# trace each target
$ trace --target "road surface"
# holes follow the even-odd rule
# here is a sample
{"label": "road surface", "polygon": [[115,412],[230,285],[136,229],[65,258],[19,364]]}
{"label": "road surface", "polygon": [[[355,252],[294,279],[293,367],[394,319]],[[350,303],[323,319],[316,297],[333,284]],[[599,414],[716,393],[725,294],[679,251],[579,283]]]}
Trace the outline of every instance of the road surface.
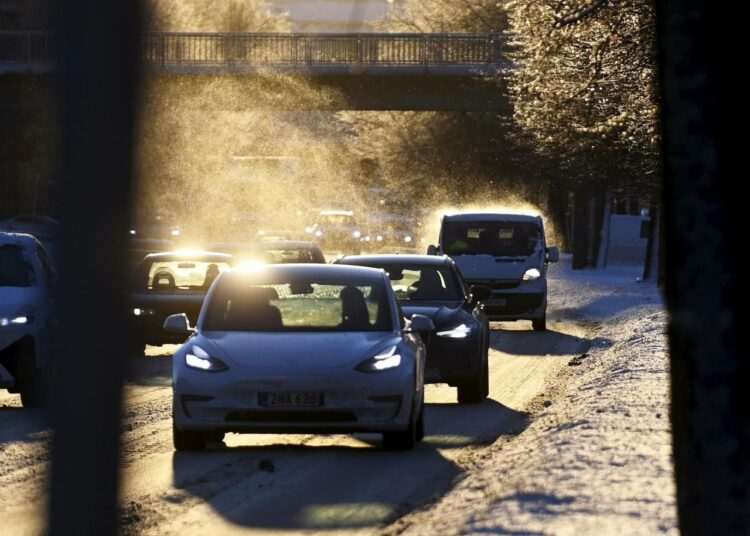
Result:
{"label": "road surface", "polygon": [[[573,356],[587,351],[586,327],[575,319],[566,317],[567,310],[550,310],[547,333],[532,332],[528,322],[493,324],[490,357],[490,398],[480,405],[457,405],[455,389],[443,385],[427,386],[426,440],[412,452],[386,452],[379,449],[380,435],[228,435],[224,443],[205,453],[174,453],[171,442],[170,352],[176,347],[147,348],[146,356],[132,358],[125,394],[123,451],[122,518],[125,533],[167,534],[244,533],[276,535],[301,532],[363,534],[380,533],[401,516],[429,506],[486,456],[488,446],[503,436],[514,437],[524,429],[534,408],[539,408]],[[44,477],[49,459],[48,446],[50,435],[42,413],[21,408],[17,397],[0,390],[0,514],[4,534],[35,534],[42,530],[44,514]]]}

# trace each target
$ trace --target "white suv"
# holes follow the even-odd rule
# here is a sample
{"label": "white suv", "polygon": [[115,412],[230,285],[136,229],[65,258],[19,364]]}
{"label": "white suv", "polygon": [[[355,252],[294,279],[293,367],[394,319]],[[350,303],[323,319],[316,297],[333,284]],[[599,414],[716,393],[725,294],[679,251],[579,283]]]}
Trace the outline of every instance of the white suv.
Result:
{"label": "white suv", "polygon": [[50,353],[53,312],[51,293],[55,280],[55,275],[48,255],[41,243],[31,235],[0,232],[0,389],[4,388],[21,395],[22,404],[27,407],[39,406],[45,400],[47,368]]}

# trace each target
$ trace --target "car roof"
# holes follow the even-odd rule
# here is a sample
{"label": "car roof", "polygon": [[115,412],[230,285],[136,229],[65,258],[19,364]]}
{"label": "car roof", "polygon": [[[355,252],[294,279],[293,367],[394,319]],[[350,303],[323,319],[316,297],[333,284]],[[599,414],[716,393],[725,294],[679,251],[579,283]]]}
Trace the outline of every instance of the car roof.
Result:
{"label": "car roof", "polygon": [[176,251],[151,253],[145,256],[143,262],[149,261],[158,262],[164,262],[182,260],[186,260],[204,262],[230,262],[235,259],[231,254],[206,251],[182,251],[178,250]]}
{"label": "car roof", "polygon": [[456,214],[444,215],[444,220],[467,222],[492,221],[534,222],[536,223],[540,222],[541,218],[539,215],[525,214],[501,213],[467,213],[465,214]]}
{"label": "car roof", "polygon": [[400,254],[375,254],[371,255],[347,255],[336,260],[337,264],[355,265],[366,264],[382,265],[399,264],[419,265],[432,266],[444,266],[450,264],[449,258],[445,256],[434,255]]}
{"label": "car roof", "polygon": [[278,275],[282,277],[292,277],[297,276],[314,278],[319,277],[324,278],[361,279],[362,283],[371,282],[383,282],[383,273],[381,269],[359,266],[320,264],[262,264],[258,269],[248,270],[241,268],[233,268],[222,273],[222,279],[233,279],[250,278],[264,274]]}
{"label": "car roof", "polygon": [[13,245],[26,248],[33,247],[38,247],[42,244],[33,236],[25,233],[5,232],[0,231],[0,246]]}

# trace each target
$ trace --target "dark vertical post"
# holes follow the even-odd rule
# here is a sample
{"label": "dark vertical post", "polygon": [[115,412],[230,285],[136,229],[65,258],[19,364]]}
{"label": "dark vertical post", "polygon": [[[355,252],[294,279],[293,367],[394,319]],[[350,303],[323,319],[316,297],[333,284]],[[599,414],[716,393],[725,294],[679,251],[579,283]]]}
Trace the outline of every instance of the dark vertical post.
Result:
{"label": "dark vertical post", "polygon": [[669,331],[672,377],[672,419],[680,528],[683,535],[729,535],[750,534],[750,422],[747,409],[750,405],[750,359],[740,333],[746,328],[740,316],[740,305],[746,307],[747,268],[739,264],[746,245],[747,198],[736,189],[737,170],[746,167],[746,140],[734,127],[741,125],[740,115],[746,99],[735,79],[743,65],[718,59],[729,50],[738,50],[745,35],[744,20],[727,13],[725,5],[697,0],[660,0],[658,9],[663,104],[665,195],[666,292],[671,321]]}
{"label": "dark vertical post", "polygon": [[54,359],[53,422],[55,428],[50,490],[49,533],[55,535],[86,534],[106,535],[116,533],[117,519],[118,464],[124,329],[123,285],[126,265],[124,254],[131,186],[136,73],[136,38],[137,2],[110,2],[67,0],[62,6],[64,31],[62,103],[63,125],[62,143],[63,165],[61,204],[63,237],[60,304],[61,340]]}

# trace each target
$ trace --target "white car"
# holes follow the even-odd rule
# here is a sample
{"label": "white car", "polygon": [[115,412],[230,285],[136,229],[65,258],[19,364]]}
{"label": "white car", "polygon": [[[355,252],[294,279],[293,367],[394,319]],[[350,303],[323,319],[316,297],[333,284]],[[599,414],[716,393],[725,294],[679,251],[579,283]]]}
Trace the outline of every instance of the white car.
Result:
{"label": "white car", "polygon": [[385,271],[361,267],[308,264],[290,264],[230,270],[221,274],[208,293],[195,328],[190,330],[185,315],[173,315],[166,320],[165,329],[192,335],[173,357],[173,421],[174,445],[177,450],[202,450],[208,441],[221,441],[225,433],[331,433],[382,432],[385,449],[411,449],[423,435],[425,345],[421,337],[435,328],[430,318],[414,314],[410,321],[402,317]]}
{"label": "white car", "polygon": [[54,284],[54,270],[45,250],[39,241],[30,235],[0,232],[0,387],[20,394],[23,406],[40,406],[45,397],[47,387],[44,380],[49,357],[53,315],[53,307],[51,301],[51,290]]}
{"label": "white car", "polygon": [[486,213],[443,215],[440,229],[439,244],[428,248],[428,254],[444,254],[453,259],[468,284],[485,286],[492,290],[491,297],[482,301],[486,315],[492,320],[508,321],[531,320],[534,331],[546,331],[547,287],[547,274],[548,264],[559,260],[558,248],[547,245],[542,218],[538,215]]}

